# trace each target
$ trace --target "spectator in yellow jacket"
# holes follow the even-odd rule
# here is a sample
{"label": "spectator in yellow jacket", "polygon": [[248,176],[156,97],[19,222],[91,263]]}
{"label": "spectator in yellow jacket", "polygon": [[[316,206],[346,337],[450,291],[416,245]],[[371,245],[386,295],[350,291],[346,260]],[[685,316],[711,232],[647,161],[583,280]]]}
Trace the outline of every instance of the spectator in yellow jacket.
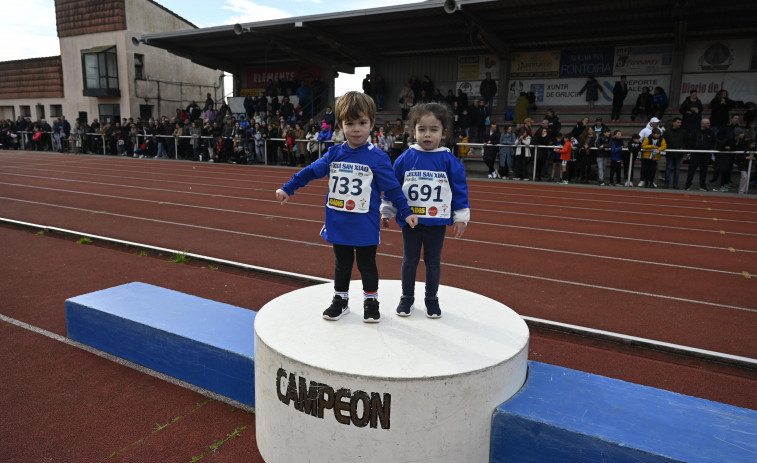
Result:
{"label": "spectator in yellow jacket", "polygon": [[662,133],[659,128],[654,128],[651,134],[643,140],[641,149],[642,157],[641,180],[647,188],[656,188],[655,178],[657,169],[657,162],[667,147],[666,140],[661,137]]}

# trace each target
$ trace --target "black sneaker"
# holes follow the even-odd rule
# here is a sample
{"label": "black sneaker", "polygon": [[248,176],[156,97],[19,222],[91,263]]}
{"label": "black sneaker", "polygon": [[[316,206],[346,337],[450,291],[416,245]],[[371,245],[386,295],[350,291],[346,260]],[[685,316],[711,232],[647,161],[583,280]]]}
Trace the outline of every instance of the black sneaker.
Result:
{"label": "black sneaker", "polygon": [[426,316],[429,318],[441,318],[442,314],[438,301],[438,299],[434,298],[425,298],[426,312]]}
{"label": "black sneaker", "polygon": [[363,321],[366,323],[376,323],[380,322],[379,301],[374,298],[364,299],[364,317]]}
{"label": "black sneaker", "polygon": [[402,297],[396,310],[397,315],[404,317],[410,316],[412,309],[413,311],[414,305],[413,307],[414,299],[407,297]]}
{"label": "black sneaker", "polygon": [[334,321],[338,320],[345,314],[349,313],[348,300],[342,298],[341,296],[335,295],[332,300],[331,304],[323,313],[323,318],[327,320]]}

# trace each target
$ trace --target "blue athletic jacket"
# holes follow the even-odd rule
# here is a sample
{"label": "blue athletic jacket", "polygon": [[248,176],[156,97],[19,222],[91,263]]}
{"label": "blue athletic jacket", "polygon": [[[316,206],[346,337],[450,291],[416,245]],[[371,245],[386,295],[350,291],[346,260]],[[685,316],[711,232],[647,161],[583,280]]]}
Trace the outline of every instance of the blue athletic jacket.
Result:
{"label": "blue athletic jacket", "polygon": [[328,242],[334,244],[357,246],[377,245],[380,241],[380,217],[381,193],[398,206],[398,218],[404,222],[411,213],[401,188],[393,174],[389,155],[368,143],[354,150],[345,142],[330,148],[325,155],[293,176],[281,189],[291,196],[297,190],[313,180],[328,176],[329,188],[326,198],[325,224],[320,234]]}
{"label": "blue athletic jacket", "polygon": [[[428,225],[451,225],[455,222],[468,222],[470,218],[467,183],[464,167],[447,148],[441,148],[431,151],[422,150],[418,145],[412,145],[394,163],[394,174],[398,182],[403,185],[403,191],[411,207],[411,211],[419,216],[419,224]],[[385,199],[381,207],[382,217],[388,218],[394,215],[397,203],[390,202]],[[396,220],[401,227],[408,225],[399,214]]]}

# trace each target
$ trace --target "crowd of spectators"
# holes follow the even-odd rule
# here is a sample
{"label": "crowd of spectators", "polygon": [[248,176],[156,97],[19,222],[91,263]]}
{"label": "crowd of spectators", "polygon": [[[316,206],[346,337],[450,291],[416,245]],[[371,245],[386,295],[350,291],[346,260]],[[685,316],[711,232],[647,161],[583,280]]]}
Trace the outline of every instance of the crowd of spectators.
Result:
{"label": "crowd of spectators", "polygon": [[[409,109],[417,103],[434,102],[448,104],[454,113],[454,133],[447,146],[461,159],[480,148],[490,178],[530,179],[560,181],[560,159],[556,152],[567,139],[571,141],[573,153],[566,165],[567,180],[573,182],[634,186],[632,165],[635,160],[642,160],[642,176],[637,186],[657,187],[657,161],[665,158],[663,188],[691,188],[698,170],[700,190],[712,189],[706,178],[710,166],[714,172],[709,181],[718,190],[727,191],[732,183],[730,173],[735,164],[741,172],[746,171],[754,145],[754,132],[748,134],[755,122],[755,104],[746,103],[743,119],[730,113],[739,105],[723,89],[707,106],[709,117],[704,119],[705,107],[695,91],[680,105],[678,114],[668,120],[668,100],[663,88],[643,89],[631,111],[631,120],[641,117],[649,121],[639,133],[624,141],[621,131],[613,131],[597,116],[592,124],[587,116],[568,129],[563,127],[554,110],[548,108],[539,124],[527,115],[536,109],[533,94],[521,92],[512,110],[505,111],[505,119],[514,123],[498,126],[492,118],[493,100],[497,93],[496,83],[488,72],[479,89],[480,97],[469,98],[463,90],[442,92],[426,74],[422,79],[412,75],[398,95],[403,115],[393,123],[380,124],[373,129],[370,141],[395,159],[412,141],[404,123]],[[304,82],[269,82],[259,97],[247,96],[244,100],[244,114],[232,114],[231,108],[223,102],[217,107],[209,93],[202,107],[192,100],[186,108],[177,108],[174,115],[148,119],[130,118],[104,123],[75,120],[73,126],[62,116],[48,121],[18,117],[16,121],[0,121],[0,148],[46,150],[157,158],[172,157],[190,160],[247,164],[263,163],[296,166],[303,166],[314,161],[332,145],[344,141],[344,136],[336,125],[332,107],[321,113],[323,86],[316,78],[309,86]],[[379,108],[383,107],[386,85],[382,77],[367,75],[363,82],[363,91],[373,97]],[[612,121],[618,120],[627,89],[623,75],[613,91]],[[589,78],[584,89],[588,101],[596,101],[594,80]],[[685,182],[678,182],[682,163],[690,164]],[[305,116],[304,107],[311,107],[310,115],[319,114],[318,118]],[[297,107],[290,100],[290,95],[297,95]],[[604,181],[607,167],[611,169],[609,180]],[[622,168],[623,182],[617,177]]]}

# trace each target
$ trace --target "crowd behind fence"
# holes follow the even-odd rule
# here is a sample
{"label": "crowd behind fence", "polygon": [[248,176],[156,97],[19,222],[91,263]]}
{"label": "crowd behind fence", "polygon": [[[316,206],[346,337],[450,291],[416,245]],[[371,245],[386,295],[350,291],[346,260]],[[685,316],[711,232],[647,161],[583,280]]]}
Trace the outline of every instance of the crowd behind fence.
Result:
{"label": "crowd behind fence", "polygon": [[[509,175],[502,178],[533,181],[549,176],[548,170],[551,164],[560,162],[554,150],[562,148],[562,145],[525,145],[503,144],[468,143],[459,142],[453,147],[461,161],[467,160],[484,161],[483,151],[487,146],[496,149],[504,147],[516,149],[521,148],[523,154],[515,156],[514,163],[525,163],[528,168],[523,170],[518,166],[513,167],[509,162],[500,160],[500,166],[508,165],[508,170],[512,172],[529,171],[530,177],[525,178]],[[660,155],[666,156],[670,153],[680,153],[684,155],[681,161],[686,162],[692,154],[703,154],[712,156],[714,162],[716,156],[730,156],[736,154],[747,155],[746,184],[750,186],[752,182],[753,168],[757,165],[753,159],[757,154],[756,150],[733,151],[713,150],[677,149],[666,149]],[[634,156],[627,147],[623,147],[623,170],[626,186],[633,186],[634,174],[636,168],[640,167],[642,157],[641,152]],[[578,161],[577,152],[582,148],[573,143],[571,157],[568,163],[568,179],[576,179],[575,165]],[[466,156],[460,156],[458,149],[461,145],[472,148]],[[591,146],[588,150],[596,154],[601,149]],[[587,161],[590,167],[597,162],[590,157]],[[658,172],[664,172],[665,168],[661,170],[656,168]],[[499,152],[496,156],[503,156]]]}
{"label": "crowd behind fence", "polygon": [[[108,135],[100,133],[77,133],[60,140],[63,152],[74,153],[90,152],[94,154],[142,157],[160,157],[155,146],[148,148],[151,143],[156,144],[161,143],[172,148],[166,150],[166,158],[170,154],[174,159],[205,160],[220,160],[219,146],[209,146],[217,143],[220,137],[224,143],[231,143],[237,155],[223,161],[241,164],[269,164],[306,165],[321,157],[333,143],[329,140],[267,138],[254,150],[244,151],[243,140],[229,137],[136,134],[136,144],[128,150],[122,140],[115,140],[115,150],[108,146]],[[458,142],[450,146],[461,161],[467,160],[482,161],[484,147],[521,149],[521,153],[510,159],[499,161],[500,167],[507,166],[507,170],[512,173],[504,178],[535,181],[549,176],[549,167],[557,161],[554,151],[563,145],[520,145],[473,143]],[[20,149],[35,149],[44,144],[52,148],[56,142],[53,132],[35,132],[41,134],[37,140],[32,140],[33,133],[29,131],[19,131],[17,136]],[[635,177],[634,171],[640,166],[641,155],[634,156],[624,146],[623,171],[626,185],[632,184]],[[684,153],[684,161],[692,154],[701,153],[714,156],[733,155],[735,151],[678,149],[667,149],[662,153]],[[576,179],[575,166],[580,148],[574,144],[568,167],[568,180]],[[747,184],[751,184],[754,161],[749,159],[746,174]],[[469,154],[461,156],[458,149],[463,146],[470,148]],[[528,171],[528,178],[518,177],[517,172]],[[754,157],[755,151],[739,152]],[[402,142],[396,141],[395,147],[405,146]],[[591,146],[589,150],[596,153],[599,149]],[[191,150],[181,150],[189,144]],[[294,146],[287,146],[287,142],[293,142]],[[597,162],[589,160],[591,166]],[[299,145],[305,145],[304,151]]]}

